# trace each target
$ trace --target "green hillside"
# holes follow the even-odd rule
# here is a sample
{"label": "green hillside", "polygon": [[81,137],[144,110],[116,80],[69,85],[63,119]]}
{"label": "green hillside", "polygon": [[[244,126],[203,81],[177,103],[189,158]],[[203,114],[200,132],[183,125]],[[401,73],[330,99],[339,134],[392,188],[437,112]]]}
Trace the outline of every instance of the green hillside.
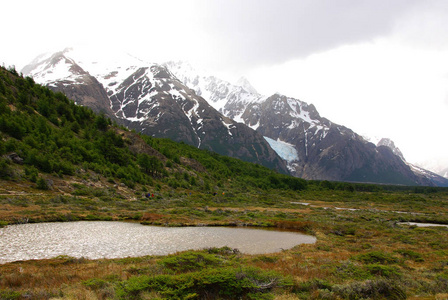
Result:
{"label": "green hillside", "polygon": [[10,69],[0,68],[0,226],[34,222],[90,220],[120,220],[150,225],[175,226],[219,225],[236,226],[254,226],[299,231],[316,236],[318,242],[267,255],[246,255],[226,247],[183,252],[167,256],[149,256],[134,258],[91,260],[63,256],[52,259],[0,264],[0,299],[361,299],[446,299],[448,290],[448,229],[443,227],[422,228],[399,223],[420,222],[448,224],[448,188],[379,185],[322,181],[308,181],[281,174],[261,166],[197,149],[185,144],[141,135],[118,126],[111,120],[73,102],[60,93],[55,93]]}
{"label": "green hillside", "polygon": [[181,188],[204,192],[212,192],[226,180],[232,178],[242,184],[260,189],[281,188],[300,190],[306,188],[306,181],[278,174],[266,168],[204,151],[182,144],[172,142],[166,139],[157,139],[146,136],[140,136],[114,124],[104,116],[94,114],[89,108],[78,106],[61,93],[53,93],[47,88],[34,83],[33,79],[20,77],[13,69],[10,73],[3,68],[0,73],[0,130],[2,134],[0,149],[0,155],[18,154],[18,159],[23,160],[24,175],[10,164],[4,155],[1,160],[2,170],[1,176],[5,179],[22,180],[28,179],[34,182],[48,174],[60,177],[69,176],[77,176],[84,172],[92,172],[111,181],[123,183],[130,188],[145,189],[157,185],[159,190],[168,187],[172,189]]}

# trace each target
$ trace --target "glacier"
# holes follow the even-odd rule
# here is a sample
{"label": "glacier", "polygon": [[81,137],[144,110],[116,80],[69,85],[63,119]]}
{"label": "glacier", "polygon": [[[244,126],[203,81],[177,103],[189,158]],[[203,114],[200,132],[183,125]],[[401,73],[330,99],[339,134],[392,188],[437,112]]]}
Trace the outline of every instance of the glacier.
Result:
{"label": "glacier", "polygon": [[275,140],[268,137],[264,136],[264,138],[269,144],[274,151],[283,159],[290,163],[294,161],[299,161],[299,158],[298,153],[294,145],[279,140]]}

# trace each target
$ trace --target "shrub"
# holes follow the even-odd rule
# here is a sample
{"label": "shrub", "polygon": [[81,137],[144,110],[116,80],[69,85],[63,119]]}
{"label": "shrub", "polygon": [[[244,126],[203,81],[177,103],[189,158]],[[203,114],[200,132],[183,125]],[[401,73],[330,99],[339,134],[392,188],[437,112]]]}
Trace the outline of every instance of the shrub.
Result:
{"label": "shrub", "polygon": [[334,272],[334,275],[340,278],[348,279],[352,279],[363,280],[368,279],[371,277],[371,273],[370,275],[367,270],[357,263],[355,264],[350,261],[349,261],[341,264],[342,265],[337,266]]}
{"label": "shrub", "polygon": [[311,222],[307,221],[288,221],[280,220],[278,221],[273,221],[273,222],[277,228],[286,229],[292,229],[301,231],[305,232],[309,232],[312,231],[312,227],[313,225]]}
{"label": "shrub", "polygon": [[339,236],[354,235],[356,234],[356,227],[353,225],[338,225],[330,232],[332,233]]}
{"label": "shrub", "polygon": [[1,157],[0,158],[0,178],[7,178],[12,176],[12,170],[9,165],[7,161]]}
{"label": "shrub", "polygon": [[393,300],[406,299],[406,294],[403,288],[399,286],[396,282],[389,280],[381,279],[376,280],[367,280],[362,282],[356,281],[343,285],[335,285],[332,290],[334,294],[338,295],[341,299],[389,299]]}
{"label": "shrub", "polygon": [[112,284],[104,279],[93,278],[83,282],[83,284],[89,288],[89,289],[93,290],[97,293],[98,299],[114,299],[115,297],[115,293]]}
{"label": "shrub", "polygon": [[215,266],[222,264],[223,260],[211,254],[189,251],[179,255],[167,257],[163,259],[160,263],[167,268],[176,271],[180,272],[193,271],[208,267]]}
{"label": "shrub", "polygon": [[119,299],[138,299],[141,293],[150,291],[157,292],[165,298],[176,299],[239,299],[244,298],[273,299],[269,294],[270,290],[279,285],[289,284],[285,281],[282,281],[279,275],[253,268],[222,268],[218,269],[206,269],[196,272],[174,275],[141,276],[137,277],[132,277],[128,280],[118,285],[116,294]]}
{"label": "shrub", "polygon": [[355,256],[356,260],[364,262],[364,263],[373,264],[377,263],[386,264],[396,263],[397,259],[393,256],[391,254],[378,251],[374,251],[366,253]]}
{"label": "shrub", "polygon": [[330,290],[332,289],[332,285],[326,281],[325,280],[317,279],[313,279],[308,281],[299,283],[293,288],[293,292],[297,294],[307,295],[311,294],[313,291],[322,290]]}
{"label": "shrub", "polygon": [[9,290],[0,290],[0,299],[10,300],[21,299],[22,299],[22,295],[20,292]]}
{"label": "shrub", "polygon": [[411,250],[403,249],[398,249],[400,250],[395,250],[395,252],[401,254],[403,257],[411,259],[415,261],[416,262],[423,262],[424,260],[421,254],[417,252]]}
{"label": "shrub", "polygon": [[103,288],[111,284],[105,280],[96,278],[92,278],[92,279],[87,280],[83,282],[84,285],[94,290]]}
{"label": "shrub", "polygon": [[49,188],[49,187],[46,180],[44,178],[40,177],[37,180],[36,185],[38,189],[43,190],[48,190]]}
{"label": "shrub", "polygon": [[26,166],[25,169],[25,175],[29,180],[33,182],[37,182],[38,175],[38,171],[36,167],[32,166]]}
{"label": "shrub", "polygon": [[366,268],[370,274],[374,275],[375,276],[380,276],[388,278],[397,277],[401,275],[397,267],[392,266],[388,266],[377,264],[371,264],[366,266]]}

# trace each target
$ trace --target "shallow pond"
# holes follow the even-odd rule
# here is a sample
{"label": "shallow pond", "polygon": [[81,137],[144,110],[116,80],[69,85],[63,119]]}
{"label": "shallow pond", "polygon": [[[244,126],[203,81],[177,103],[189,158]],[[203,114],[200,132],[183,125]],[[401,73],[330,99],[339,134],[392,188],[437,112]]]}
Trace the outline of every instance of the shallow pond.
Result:
{"label": "shallow pond", "polygon": [[422,227],[448,227],[448,225],[446,224],[427,223],[412,222],[401,222],[397,224],[401,224],[413,226]]}
{"label": "shallow pond", "polygon": [[253,254],[271,253],[291,248],[299,244],[307,244],[316,242],[316,237],[293,232],[229,227],[166,227],[146,226],[134,223],[121,222],[81,221],[82,222],[47,223],[12,225],[0,229],[0,263],[23,260],[52,258],[61,255],[66,255],[79,258],[83,257],[93,259],[131,257],[149,255],[165,255],[190,249],[197,249],[226,246],[239,249],[242,253]]}

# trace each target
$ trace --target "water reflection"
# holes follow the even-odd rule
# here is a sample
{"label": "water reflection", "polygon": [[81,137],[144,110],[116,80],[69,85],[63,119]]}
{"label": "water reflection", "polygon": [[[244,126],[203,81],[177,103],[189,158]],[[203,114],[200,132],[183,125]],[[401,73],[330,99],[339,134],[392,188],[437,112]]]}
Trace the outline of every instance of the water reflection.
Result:
{"label": "water reflection", "polygon": [[149,255],[164,255],[190,249],[197,249],[228,246],[232,248],[238,248],[241,252],[249,254],[256,254],[277,252],[283,249],[288,249],[299,244],[315,243],[316,238],[312,236],[291,232],[264,230],[245,228],[213,227],[166,227],[144,226],[139,224],[122,222],[80,221],[82,222],[52,223],[47,223],[15,225],[0,228],[0,263],[23,260],[52,258],[61,255],[68,255],[74,257],[82,257],[94,259],[127,257]]}
{"label": "water reflection", "polygon": [[446,224],[429,223],[411,222],[401,222],[397,224],[404,225],[402,224],[407,225],[421,227],[448,227],[448,225]]}

